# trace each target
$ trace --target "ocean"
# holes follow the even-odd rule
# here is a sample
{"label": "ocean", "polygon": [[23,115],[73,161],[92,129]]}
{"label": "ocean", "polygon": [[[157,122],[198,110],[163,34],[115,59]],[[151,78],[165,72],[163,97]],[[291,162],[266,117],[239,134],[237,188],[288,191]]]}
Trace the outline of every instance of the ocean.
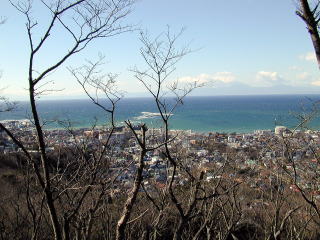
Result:
{"label": "ocean", "polygon": [[[269,95],[267,96],[221,96],[199,97],[189,97],[184,100],[183,104],[178,107],[174,113],[170,121],[170,128],[174,129],[191,130],[199,132],[236,132],[240,133],[251,132],[258,129],[273,129],[277,125],[283,125],[292,128],[296,126],[299,122],[299,116],[309,114],[318,104],[320,95]],[[63,126],[58,121],[70,121],[73,127],[77,128],[82,127],[89,127],[95,123],[98,125],[108,125],[109,121],[109,115],[104,112],[87,99],[79,100],[41,100],[37,102],[38,107],[41,117],[46,123],[46,128],[60,128]],[[128,119],[135,123],[146,123],[150,128],[162,126],[157,113],[156,107],[152,98],[124,98],[118,104],[115,117],[118,125],[122,125],[124,121]],[[0,114],[0,120],[19,119],[24,119],[29,118],[30,114],[29,103],[25,102],[19,102],[17,109],[11,112]],[[320,130],[320,119],[318,115],[308,125],[311,129]],[[169,105],[172,103],[172,99],[166,99]]]}

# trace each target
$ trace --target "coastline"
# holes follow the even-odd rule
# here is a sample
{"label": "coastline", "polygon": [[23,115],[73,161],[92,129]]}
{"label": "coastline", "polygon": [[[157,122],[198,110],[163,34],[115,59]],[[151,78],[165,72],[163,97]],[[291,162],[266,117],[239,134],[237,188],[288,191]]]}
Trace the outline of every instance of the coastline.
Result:
{"label": "coastline", "polygon": [[[195,132],[204,133],[214,132],[229,133],[235,132],[240,133],[251,133],[257,130],[263,130],[274,129],[277,125],[283,125],[293,129],[299,123],[295,116],[300,113],[305,109],[311,109],[312,103],[320,98],[320,95],[308,95],[313,102],[304,95],[268,95],[258,96],[250,95],[248,96],[223,96],[201,97],[190,97],[186,98],[184,104],[178,107],[170,121],[170,128],[178,130],[191,130]],[[71,121],[74,129],[89,128],[95,123],[99,128],[108,126],[108,115],[92,104],[91,100],[85,99],[79,100],[44,100],[38,102],[39,115],[48,123],[45,129],[62,129],[63,127],[57,121]],[[120,100],[116,113],[116,119],[119,125],[123,125],[125,120],[129,119],[136,124],[143,122],[147,124],[149,128],[158,128],[162,125],[159,120],[159,115],[151,98],[132,98]],[[5,120],[15,120],[24,119],[30,116],[29,106],[27,102],[20,104],[15,111],[1,114],[0,121]],[[313,129],[320,129],[320,119],[316,118],[310,125]]]}
{"label": "coastline", "polygon": [[[191,129],[185,129],[173,128],[169,130],[172,131],[183,132],[187,132],[195,134],[200,134],[205,135],[214,133],[221,134],[251,134],[258,131],[267,131],[274,132],[274,129],[255,129],[252,131],[245,132],[237,131],[198,131]],[[24,130],[33,131],[34,129],[32,125],[32,122],[28,119],[9,119],[7,120],[1,120],[0,123],[2,123],[8,126],[13,129],[20,130]],[[81,126],[70,126],[71,129],[79,131],[80,130],[86,131],[95,130],[103,130],[110,129],[110,127],[106,125],[99,125],[91,126],[83,125]],[[52,127],[44,128],[44,131],[48,131],[48,132],[52,131],[67,130],[67,129],[68,128],[60,126],[62,127]],[[124,122],[120,122],[120,124],[116,124],[116,128],[120,128],[127,127],[122,123]],[[159,130],[162,128],[160,127],[151,127],[147,126],[150,130]],[[144,124],[144,122],[136,122],[135,125],[138,126],[142,124]]]}

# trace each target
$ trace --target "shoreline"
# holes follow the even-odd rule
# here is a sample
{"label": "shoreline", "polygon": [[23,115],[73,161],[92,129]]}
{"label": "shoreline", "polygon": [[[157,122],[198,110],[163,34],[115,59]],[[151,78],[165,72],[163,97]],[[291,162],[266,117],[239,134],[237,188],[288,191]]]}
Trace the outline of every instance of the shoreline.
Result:
{"label": "shoreline", "polygon": [[[233,96],[190,96],[186,98],[184,104],[175,111],[170,121],[170,129],[175,130],[193,131],[198,133],[207,134],[211,132],[228,133],[252,133],[257,130],[274,130],[275,126],[282,125],[286,126],[291,129],[297,126],[300,121],[295,117],[300,114],[308,114],[314,101],[320,97],[320,95],[310,95],[312,102],[306,98],[306,95],[253,95]],[[109,126],[109,116],[91,103],[90,99],[66,100],[61,100],[40,101],[38,106],[39,114],[43,120],[47,123],[44,129],[51,130],[65,128],[60,123],[64,121],[68,126],[68,121],[71,120],[72,129],[91,128],[94,124],[99,128],[104,128]],[[131,100],[125,99],[119,102],[116,112],[117,126],[124,125],[125,120],[130,119],[133,124],[145,123],[151,128],[157,128],[161,127],[161,121],[159,121],[159,115],[151,98],[132,98]],[[14,120],[22,120],[30,116],[30,113],[27,102],[21,103],[15,111],[1,114],[0,119],[9,121]],[[316,118],[307,125],[312,129],[320,129],[320,118]],[[305,104],[303,110],[301,104]]]}
{"label": "shoreline", "polygon": [[[191,129],[190,129],[171,128],[170,131],[180,131],[193,133],[198,134],[208,134],[212,133],[223,134],[252,134],[258,131],[263,131],[274,132],[274,129],[265,129],[261,128],[257,129],[253,129],[252,131],[235,131],[231,130],[217,131],[212,130],[210,131],[199,131]],[[28,130],[32,129],[32,122],[28,119],[9,119],[5,120],[0,120],[0,123],[9,124],[9,126],[14,127],[20,129],[28,129]],[[95,129],[96,130],[104,130],[109,128],[108,126],[104,125],[97,125],[93,127],[94,126],[81,125],[83,126],[72,126],[69,128],[76,130],[82,130],[86,131]],[[45,131],[66,130],[67,130],[67,128],[60,126],[62,127],[55,127],[51,126],[53,127],[44,127],[43,130]],[[159,127],[148,127],[148,124],[146,124],[149,130],[152,129],[157,130],[162,129]],[[127,126],[124,124],[116,124],[116,128],[121,128]],[[137,122],[136,125],[140,125],[144,123],[142,122]]]}

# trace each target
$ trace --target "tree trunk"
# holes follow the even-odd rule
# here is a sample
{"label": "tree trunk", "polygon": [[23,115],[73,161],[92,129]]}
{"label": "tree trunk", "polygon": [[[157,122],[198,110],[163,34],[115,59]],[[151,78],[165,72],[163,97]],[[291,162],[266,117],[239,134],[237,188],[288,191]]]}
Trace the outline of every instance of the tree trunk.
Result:
{"label": "tree trunk", "polygon": [[142,149],[140,156],[140,160],[139,165],[135,179],[133,188],[125,204],[125,206],[121,217],[118,222],[116,232],[116,240],[124,240],[125,238],[125,230],[132,211],[133,206],[135,202],[141,183],[143,179],[142,173],[143,173],[144,164],[143,160],[146,153],[146,151]]}
{"label": "tree trunk", "polygon": [[45,142],[37,110],[36,106],[35,99],[34,87],[32,83],[32,77],[29,77],[30,89],[29,89],[31,109],[37,134],[38,142],[40,150],[42,169],[43,167],[44,183],[44,192],[46,199],[46,204],[49,212],[50,218],[52,224],[54,235],[56,240],[62,240],[62,235],[56,209],[55,209],[53,197],[52,198],[51,183],[49,173],[47,158],[47,156],[45,150]]}
{"label": "tree trunk", "polygon": [[187,221],[184,217],[181,217],[179,221],[179,223],[175,232],[174,231],[174,235],[173,239],[176,240],[180,240],[182,239],[182,235],[185,225]]}
{"label": "tree trunk", "polygon": [[300,10],[295,12],[297,15],[302,18],[302,20],[306,23],[308,31],[310,35],[312,41],[316,56],[318,64],[319,69],[320,67],[320,39],[318,29],[318,19],[316,19],[316,12],[311,11],[308,1],[309,0],[299,0],[300,2]]}

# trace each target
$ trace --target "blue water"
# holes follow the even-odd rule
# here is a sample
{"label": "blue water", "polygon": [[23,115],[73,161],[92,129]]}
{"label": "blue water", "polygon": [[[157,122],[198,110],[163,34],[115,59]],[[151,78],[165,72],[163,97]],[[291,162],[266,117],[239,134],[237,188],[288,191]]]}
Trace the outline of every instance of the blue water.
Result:
{"label": "blue water", "polygon": [[[284,125],[290,127],[295,127],[298,122],[296,115],[309,113],[320,98],[320,95],[271,95],[269,96],[225,96],[203,97],[190,97],[185,99],[184,104],[178,107],[170,121],[170,125],[171,129],[190,129],[195,131],[204,132],[214,131],[221,132],[251,132],[257,129],[274,129],[275,125]],[[47,128],[54,128],[61,127],[56,120],[69,120],[74,127],[90,127],[96,120],[98,125],[108,125],[109,121],[109,115],[102,111],[89,100],[47,100],[38,102],[38,109],[43,120],[48,121]],[[156,113],[156,107],[152,98],[127,98],[120,101],[117,107],[116,114],[116,119],[119,125],[125,120],[129,119],[134,122],[145,122],[151,127],[159,127],[161,123],[158,116],[147,114],[143,114],[143,112]],[[13,112],[0,114],[0,120],[9,119],[22,119],[29,118],[30,114],[29,105],[27,102],[20,102],[17,109]],[[320,129],[320,119],[318,116],[308,125],[313,129]],[[169,106],[173,101],[168,99]]]}

